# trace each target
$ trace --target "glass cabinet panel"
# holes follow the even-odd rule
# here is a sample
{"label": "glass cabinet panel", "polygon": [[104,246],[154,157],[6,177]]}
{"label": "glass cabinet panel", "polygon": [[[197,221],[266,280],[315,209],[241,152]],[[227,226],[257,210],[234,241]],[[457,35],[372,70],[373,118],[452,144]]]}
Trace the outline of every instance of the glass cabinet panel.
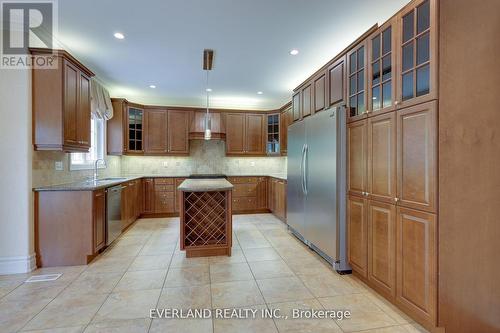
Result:
{"label": "glass cabinet panel", "polygon": [[390,26],[371,39],[372,46],[371,51],[372,67],[372,73],[370,85],[371,87],[371,110],[376,111],[392,105],[392,29]]}
{"label": "glass cabinet panel", "polygon": [[402,100],[404,101],[430,93],[430,2],[427,0],[413,10],[402,18],[403,34],[401,49],[402,53],[401,82]]}
{"label": "glass cabinet panel", "polygon": [[128,151],[143,151],[143,110],[138,108],[128,107]]}
{"label": "glass cabinet panel", "polygon": [[349,79],[349,95],[350,117],[360,115],[365,112],[366,108],[365,103],[365,68],[364,70],[365,62],[365,47],[363,46],[357,49],[350,54],[349,59],[350,63],[349,68],[350,68]]}
{"label": "glass cabinet panel", "polygon": [[267,148],[267,154],[280,154],[280,148],[279,135],[280,131],[279,124],[280,123],[279,114],[272,114],[267,116],[267,124],[268,128],[266,150]]}

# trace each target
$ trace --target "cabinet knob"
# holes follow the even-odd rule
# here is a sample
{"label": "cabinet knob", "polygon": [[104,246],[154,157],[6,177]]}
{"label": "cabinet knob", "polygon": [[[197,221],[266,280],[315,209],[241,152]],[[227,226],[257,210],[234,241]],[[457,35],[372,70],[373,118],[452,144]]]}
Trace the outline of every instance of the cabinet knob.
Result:
{"label": "cabinet knob", "polygon": [[398,105],[399,103],[399,101],[397,99],[395,102],[395,105]]}
{"label": "cabinet knob", "polygon": [[394,201],[397,202],[400,200],[398,198],[394,198]]}

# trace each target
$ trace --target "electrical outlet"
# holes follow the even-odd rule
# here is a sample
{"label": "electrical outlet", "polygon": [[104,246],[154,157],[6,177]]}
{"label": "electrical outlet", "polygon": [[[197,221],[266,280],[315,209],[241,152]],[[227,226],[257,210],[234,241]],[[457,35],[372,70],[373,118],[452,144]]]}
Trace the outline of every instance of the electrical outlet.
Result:
{"label": "electrical outlet", "polygon": [[250,164],[251,167],[255,167],[255,162],[253,161],[251,161]]}
{"label": "electrical outlet", "polygon": [[58,171],[62,171],[64,170],[64,166],[62,161],[56,161],[55,164],[55,170]]}
{"label": "electrical outlet", "polygon": [[166,161],[165,160],[162,164],[164,168],[167,168],[168,166],[168,162]]}

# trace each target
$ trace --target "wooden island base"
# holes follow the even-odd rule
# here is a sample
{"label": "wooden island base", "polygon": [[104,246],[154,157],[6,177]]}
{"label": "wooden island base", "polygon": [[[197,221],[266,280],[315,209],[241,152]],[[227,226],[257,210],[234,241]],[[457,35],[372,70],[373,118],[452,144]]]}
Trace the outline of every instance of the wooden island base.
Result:
{"label": "wooden island base", "polygon": [[232,186],[226,179],[187,179],[177,188],[183,193],[180,197],[180,249],[186,251],[186,257],[195,257],[218,256],[226,255],[231,257],[232,237],[232,215],[231,202]]}

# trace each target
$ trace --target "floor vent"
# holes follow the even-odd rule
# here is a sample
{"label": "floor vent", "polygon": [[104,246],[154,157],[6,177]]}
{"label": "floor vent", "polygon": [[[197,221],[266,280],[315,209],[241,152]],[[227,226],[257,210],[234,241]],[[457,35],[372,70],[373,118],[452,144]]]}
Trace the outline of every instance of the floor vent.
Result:
{"label": "floor vent", "polygon": [[27,280],[24,282],[28,283],[41,282],[52,281],[57,280],[60,276],[61,278],[62,274],[48,274],[44,275],[38,275],[32,276]]}

